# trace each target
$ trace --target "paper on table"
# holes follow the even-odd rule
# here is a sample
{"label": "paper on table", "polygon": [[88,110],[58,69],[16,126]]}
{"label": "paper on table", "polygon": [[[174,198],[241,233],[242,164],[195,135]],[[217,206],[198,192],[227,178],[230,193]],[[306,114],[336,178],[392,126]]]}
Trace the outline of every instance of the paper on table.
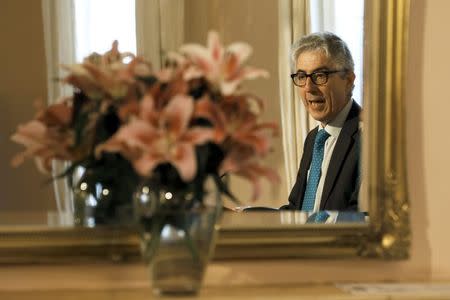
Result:
{"label": "paper on table", "polygon": [[428,283],[386,283],[382,284],[368,283],[359,283],[355,284],[336,284],[336,287],[345,291],[351,294],[358,295],[409,295],[409,294],[417,296],[418,295],[450,295],[450,284]]}

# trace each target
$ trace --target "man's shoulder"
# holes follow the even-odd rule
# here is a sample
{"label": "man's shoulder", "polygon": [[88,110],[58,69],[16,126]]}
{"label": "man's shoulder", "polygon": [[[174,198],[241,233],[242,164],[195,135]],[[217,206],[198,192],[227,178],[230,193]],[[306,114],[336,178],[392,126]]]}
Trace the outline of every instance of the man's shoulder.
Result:
{"label": "man's shoulder", "polygon": [[343,133],[351,136],[360,134],[360,125],[362,109],[360,105],[355,101],[353,99],[353,102],[350,110],[345,121],[343,127]]}
{"label": "man's shoulder", "polygon": [[362,118],[361,117],[362,109],[360,105],[354,100],[352,100],[352,105],[346,119],[346,121],[357,118],[358,119]]}

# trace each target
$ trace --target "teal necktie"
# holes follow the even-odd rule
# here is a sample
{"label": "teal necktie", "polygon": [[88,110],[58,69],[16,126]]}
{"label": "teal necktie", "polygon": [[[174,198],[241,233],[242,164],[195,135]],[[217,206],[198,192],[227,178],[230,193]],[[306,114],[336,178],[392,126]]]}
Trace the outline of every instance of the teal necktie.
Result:
{"label": "teal necktie", "polygon": [[312,211],[314,208],[315,200],[317,189],[321,174],[321,167],[323,159],[325,142],[330,135],[323,129],[318,131],[316,135],[313,150],[313,154],[309,172],[309,175],[302,205],[301,210],[306,211]]}
{"label": "teal necktie", "polygon": [[314,213],[308,217],[306,223],[325,223],[326,221],[330,216],[326,211],[319,211]]}

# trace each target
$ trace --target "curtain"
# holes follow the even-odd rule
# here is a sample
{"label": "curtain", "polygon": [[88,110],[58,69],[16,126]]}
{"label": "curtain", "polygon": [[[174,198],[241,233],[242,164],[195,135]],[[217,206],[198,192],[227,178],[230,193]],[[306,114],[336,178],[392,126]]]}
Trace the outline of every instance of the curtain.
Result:
{"label": "curtain", "polygon": [[60,67],[61,63],[70,64],[75,63],[75,37],[73,0],[42,0],[42,6],[46,60],[47,64],[47,74],[48,104],[54,103],[59,97],[71,94],[71,89],[63,86],[55,79],[62,78],[63,75]]}
{"label": "curtain", "polygon": [[154,68],[159,69],[164,60],[165,54],[170,51],[176,50],[181,46],[184,41],[184,0],[136,0],[136,24],[137,46],[137,53],[152,62]]}
{"label": "curtain", "polygon": [[310,6],[311,18],[310,16],[311,32],[324,31],[324,30],[331,31],[336,27],[336,23],[335,6],[336,4],[334,0],[314,0],[316,1],[311,1]]}
{"label": "curtain", "polygon": [[353,97],[355,101],[362,105],[363,93],[362,83],[363,69],[363,48],[364,26],[364,0],[316,0],[310,2],[311,26],[311,32],[324,31],[333,32],[342,38],[347,44],[352,54],[355,65],[355,74],[356,76],[355,87],[353,91]]}
{"label": "curtain", "polygon": [[310,0],[289,0],[289,1],[278,1],[279,13],[279,70],[280,94],[281,116],[281,125],[287,189],[290,192],[295,181],[303,149],[304,140],[313,123],[296,92],[289,76],[291,74],[290,65],[290,47],[293,42],[302,36],[310,32]]}
{"label": "curtain", "polygon": [[[75,44],[73,0],[42,0],[42,6],[44,37],[47,71],[47,94],[48,98],[47,103],[52,104],[56,102],[60,97],[70,95],[72,92],[70,88],[61,85],[58,79],[63,77],[62,71],[60,67],[61,63],[70,64],[75,62]],[[73,221],[72,217],[74,208],[73,205],[73,195],[67,180],[53,180],[57,211],[56,216],[49,212],[49,216],[55,218],[51,221],[60,225],[71,225]],[[67,163],[53,161],[52,166],[52,176],[55,177],[63,172],[67,166]]]}
{"label": "curtain", "polygon": [[[160,68],[164,58],[164,54],[169,51],[178,49],[184,41],[184,0],[136,0],[136,28],[137,54],[141,55],[150,60],[155,68]],[[62,86],[57,79],[64,77],[60,67],[61,63],[71,64],[76,62],[75,14],[74,0],[42,0],[42,8],[47,70],[48,105],[54,103],[61,97],[71,95],[71,88]],[[71,189],[66,180],[55,180],[54,185],[56,204],[58,213],[56,222],[63,225],[68,225],[72,223],[73,207],[73,196]],[[67,163],[54,162],[52,175],[57,176],[67,167]]]}

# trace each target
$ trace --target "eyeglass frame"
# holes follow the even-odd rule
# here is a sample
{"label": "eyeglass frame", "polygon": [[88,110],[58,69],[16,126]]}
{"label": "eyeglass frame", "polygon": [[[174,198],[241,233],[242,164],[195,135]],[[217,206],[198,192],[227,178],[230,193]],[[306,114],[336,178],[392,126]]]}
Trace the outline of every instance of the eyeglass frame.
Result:
{"label": "eyeglass frame", "polygon": [[[320,86],[325,85],[328,81],[330,73],[331,74],[339,73],[344,72],[348,72],[348,70],[347,69],[343,69],[341,70],[325,70],[315,71],[309,74],[305,73],[307,72],[299,71],[295,73],[291,74],[290,75],[290,76],[294,84],[295,85],[299,87],[304,87],[306,84],[308,76],[314,84]],[[317,83],[313,76],[318,73],[322,73],[326,75],[326,78],[324,82],[319,84]],[[305,75],[306,79],[304,84],[302,85],[296,84],[295,79],[300,73],[306,74]]]}

